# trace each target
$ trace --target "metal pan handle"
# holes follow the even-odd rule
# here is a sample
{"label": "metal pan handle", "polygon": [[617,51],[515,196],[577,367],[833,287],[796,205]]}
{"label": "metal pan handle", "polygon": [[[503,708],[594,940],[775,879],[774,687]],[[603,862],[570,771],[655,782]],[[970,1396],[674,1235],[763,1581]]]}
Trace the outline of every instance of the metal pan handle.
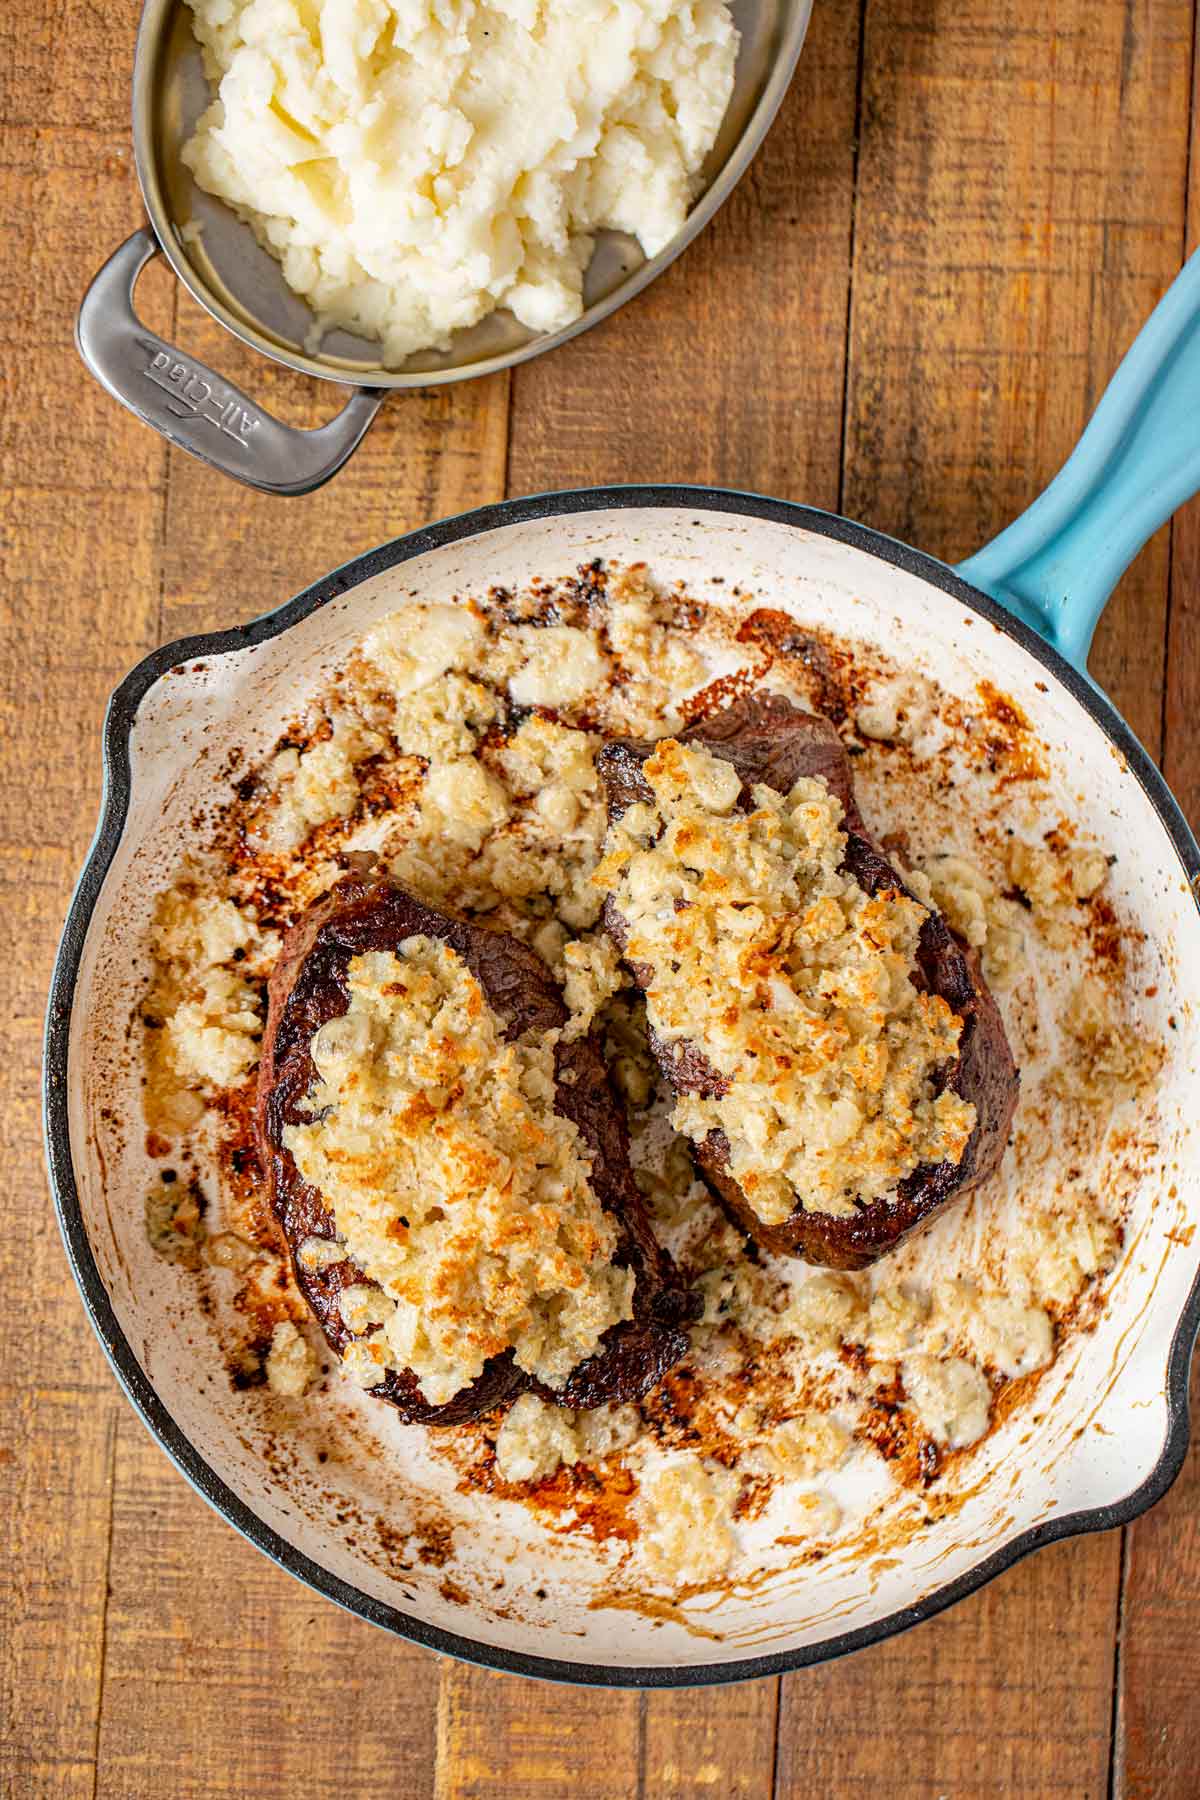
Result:
{"label": "metal pan handle", "polygon": [[76,340],[85,363],[112,396],[174,444],[227,475],[262,491],[287,496],[306,494],[333,477],[357,447],[384,398],[384,392],[358,387],[340,413],[325,425],[313,430],[296,429],[277,421],[237,388],[194,359],[142,326],[133,309],[134,288],[141,272],[160,247],[152,231],[144,227],[133,234],[103,266],[87,291],[77,317]]}
{"label": "metal pan handle", "polygon": [[1079,668],[1084,668],[1094,629],[1114,586],[1139,550],[1176,509],[1200,489],[1200,256],[1197,252],[1185,265],[1128,351],[1069,460],[1039,498],[995,539],[960,566],[958,573],[1022,618]]}

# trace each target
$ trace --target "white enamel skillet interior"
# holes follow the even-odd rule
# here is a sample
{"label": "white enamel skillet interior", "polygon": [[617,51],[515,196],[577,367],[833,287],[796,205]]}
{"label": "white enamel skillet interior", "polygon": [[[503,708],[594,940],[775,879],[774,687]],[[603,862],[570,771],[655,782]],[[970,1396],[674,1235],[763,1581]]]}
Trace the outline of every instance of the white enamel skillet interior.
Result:
{"label": "white enamel skillet interior", "polygon": [[[860,526],[780,501],[707,489],[658,487],[585,491],[514,501],[432,526],[359,558],[253,625],[156,651],[116,691],[105,728],[105,795],[100,827],[73,901],[54,977],[48,1021],[45,1105],[50,1170],[64,1238],[86,1306],[119,1379],[148,1426],[199,1492],[261,1549],[329,1597],[402,1636],[496,1667],[570,1681],[633,1685],[693,1684],[773,1673],[847,1652],[932,1615],[1046,1541],[1128,1521],[1159,1497],[1177,1473],[1187,1444],[1187,1367],[1200,1313],[1200,1245],[1189,1228],[1200,1218],[1200,927],[1195,896],[1200,852],[1158,772],[1104,696],[1033,630],[945,565]],[[967,700],[985,678],[1018,702],[1047,746],[1060,797],[1073,804],[1082,835],[1115,853],[1114,902],[1146,930],[1150,994],[1139,1000],[1139,1023],[1170,1047],[1158,1095],[1160,1152],[1132,1200],[1121,1256],[1096,1330],[1072,1338],[1038,1391],[1041,1425],[1031,1434],[1019,1410],[998,1425],[977,1454],[963,1504],[881,1563],[839,1554],[727,1595],[702,1636],[691,1622],[594,1606],[595,1570],[578,1541],[546,1539],[512,1503],[478,1502],[459,1536],[468,1603],[443,1591],[435,1569],[396,1570],[332,1517],[301,1463],[262,1454],[262,1427],[224,1379],[187,1289],[167,1277],[145,1242],[141,1201],[154,1171],[139,1141],[138,1073],[123,1032],[145,974],[145,930],[154,896],[201,829],[192,822],[233,750],[250,763],[268,750],[298,703],[374,621],[415,595],[433,601],[568,573],[595,557],[647,561],[661,580],[682,579],[703,599],[740,585],[809,624],[868,641]],[[363,1517],[386,1513],[397,1495],[436,1489],[420,1431],[392,1426],[366,1398],[347,1416],[351,1437],[370,1436],[374,1454],[341,1469],[342,1499]],[[520,1605],[492,1606],[484,1594],[497,1570]],[[1039,606],[1032,581],[1012,577],[1027,611]]]}

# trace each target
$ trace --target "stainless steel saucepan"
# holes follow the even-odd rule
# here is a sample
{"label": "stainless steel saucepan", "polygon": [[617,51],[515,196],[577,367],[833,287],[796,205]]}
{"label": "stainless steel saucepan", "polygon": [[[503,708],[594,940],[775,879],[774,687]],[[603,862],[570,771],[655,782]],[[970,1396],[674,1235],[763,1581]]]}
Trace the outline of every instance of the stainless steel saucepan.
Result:
{"label": "stainless steel saucepan", "polygon": [[[303,495],[327,481],[353,453],[389,390],[430,387],[490,374],[551,350],[605,318],[643,289],[682,252],[727,198],[755,154],[786,92],[806,33],[813,0],[733,0],[732,11],[741,36],[733,96],[703,174],[704,186],[682,230],[662,252],[647,260],[634,239],[615,232],[600,233],[584,285],[584,312],[556,333],[532,333],[503,311],[458,334],[448,352],[416,354],[400,370],[382,366],[378,345],[339,330],[326,337],[318,354],[304,349],[314,316],[285,283],[279,265],[257,242],[249,226],[195,184],[180,155],[211,95],[183,0],[145,0],[138,34],[133,82],[133,133],[137,170],[150,222],[121,246],[96,276],[78,313],[77,342],[88,367],[115,398],[181,448],[248,485],[281,495]],[[160,250],[199,304],[235,335],[274,361],[352,390],[346,404],[330,423],[310,431],[284,425],[215,371],[142,326],[134,310],[134,292],[140,272]]]}

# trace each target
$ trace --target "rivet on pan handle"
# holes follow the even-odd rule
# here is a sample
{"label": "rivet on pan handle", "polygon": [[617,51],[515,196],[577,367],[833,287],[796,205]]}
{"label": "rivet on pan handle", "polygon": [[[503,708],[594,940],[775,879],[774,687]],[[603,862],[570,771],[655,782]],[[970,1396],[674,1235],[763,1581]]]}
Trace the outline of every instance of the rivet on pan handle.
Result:
{"label": "rivet on pan handle", "polygon": [[1117,581],[1146,542],[1180,505],[1200,490],[1200,253],[1195,253],[1174,281],[1124,358],[1070,458],[1040,497],[993,541],[959,566],[958,573],[1025,620],[1082,671],[1097,621]]}
{"label": "rivet on pan handle", "polygon": [[385,394],[359,387],[336,418],[316,430],[293,429],[272,417],[236,387],[141,325],[133,309],[133,293],[141,271],[160,248],[152,231],[143,227],[122,245],[97,274],[82,302],[76,325],[77,345],[90,370],[115,398],[177,446],[244,484],[281,496],[302,495],[320,486],[339,470],[360,443]]}

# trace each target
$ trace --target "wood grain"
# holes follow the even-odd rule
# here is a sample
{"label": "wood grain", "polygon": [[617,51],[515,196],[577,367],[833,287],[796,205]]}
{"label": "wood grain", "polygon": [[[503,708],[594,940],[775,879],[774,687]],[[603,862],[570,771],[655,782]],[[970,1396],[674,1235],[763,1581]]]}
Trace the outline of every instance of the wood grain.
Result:
{"label": "wood grain", "polygon": [[[313,495],[286,501],[238,487],[182,452],[172,451],[163,554],[161,635],[166,639],[246,620],[282,603],[298,590],[355,555],[420,524],[503,497],[509,378],[503,374],[483,380],[390,396],[351,463],[337,479]],[[286,423],[311,428],[337,411],[343,391],[255,357],[181,293],[176,324],[177,341],[243,387]]]}
{"label": "wood grain", "polygon": [[[1113,1791],[1116,1800],[1194,1800],[1200,1778],[1200,1726],[1196,1703],[1196,1597],[1200,1587],[1200,1446],[1194,1435],[1185,1466],[1174,1487],[1162,1502],[1128,1529],[1119,1660],[1119,1697]],[[1191,1400],[1193,1421],[1200,1416],[1200,1372],[1193,1373]]]}
{"label": "wood grain", "polygon": [[123,1408],[118,1429],[102,1716],[97,1745],[96,1800],[246,1800],[290,1800],[299,1793],[396,1794],[407,1800],[427,1800],[432,1795],[437,1657],[372,1629],[301,1586],[238,1537],[191,1492],[138,1422]]}
{"label": "wood grain", "polygon": [[[0,708],[5,748],[0,773],[0,946],[5,974],[0,1046],[0,1449],[0,1791],[26,1799],[91,1795],[100,1686],[115,1431],[123,1405],[85,1320],[63,1256],[44,1180],[37,1096],[43,1002],[66,896],[95,819],[99,790],[98,728],[109,689],[153,641],[164,450],[144,433],[115,431],[114,409],[76,368],[70,348],[68,298],[79,294],[97,259],[91,231],[114,243],[133,226],[137,210],[124,137],[63,127],[28,133],[6,126],[0,133],[0,239],[10,289],[2,327],[5,375],[0,433],[0,521],[4,574],[0,616]],[[100,65],[106,84],[129,79],[120,54],[109,53]],[[146,298],[150,317],[162,317],[163,291],[152,286]]]}
{"label": "wood grain", "polygon": [[[1194,1703],[1200,1461],[1194,1451],[1173,1495],[1129,1533],[1122,1595],[1114,1536],[1044,1551],[944,1618],[843,1664],[737,1688],[632,1695],[536,1685],[446,1662],[375,1633],[290,1581],[205,1509],[130,1414],[94,1345],[65,1267],[42,1177],[36,1092],[42,1003],[59,923],[96,812],[98,724],[110,686],[157,639],[248,619],[367,546],[436,516],[517,491],[616,480],[713,480],[839,507],[951,558],[968,552],[1025,505],[1066,454],[1118,357],[1180,262],[1195,7],[1184,0],[823,0],[794,87],[762,154],[716,222],[655,288],[598,330],[507,378],[391,399],[347,473],[304,502],[265,500],[164,447],[88,380],[73,358],[72,317],[88,277],[139,217],[126,127],[136,1],[10,0],[0,10],[0,254],[9,282],[0,334],[0,530],[6,555],[0,605],[0,943],[5,983],[0,1028],[0,1509],[0,1795],[17,1800],[383,1793],[419,1800],[700,1800],[705,1797],[1097,1795],[1190,1799],[1200,1790],[1200,1716]],[[1199,816],[1200,758],[1192,725],[1200,694],[1200,507],[1193,506],[1138,560],[1100,632],[1093,665]],[[319,424],[337,396],[247,355],[158,270],[138,290],[142,314],[296,424]],[[1193,132],[1192,242],[1200,235],[1200,138]],[[1118,1678],[1118,1757],[1110,1762],[1114,1667]]]}
{"label": "wood grain", "polygon": [[639,1792],[643,1700],[635,1693],[571,1688],[533,1682],[448,1662],[441,1669],[438,1714],[435,1800],[578,1800],[628,1800]]}
{"label": "wood grain", "polygon": [[[1034,498],[1064,460],[1125,349],[1178,268],[1182,243],[1193,9],[1189,0],[1057,0],[1039,8],[1012,0],[868,0],[849,366],[844,511],[951,560],[976,548]],[[1150,747],[1157,749],[1165,635],[1167,544],[1163,533],[1132,569],[1098,636],[1092,667]]]}
{"label": "wood grain", "polygon": [[[1191,1398],[1193,1440],[1183,1471],[1166,1500],[1128,1529],[1119,1660],[1119,1708],[1114,1787],[1115,1800],[1192,1800],[1200,1783],[1200,1710],[1196,1703],[1196,1617],[1200,1578],[1200,1450],[1195,1423],[1200,1417],[1200,1367],[1193,1371]],[[1177,514],[1171,528],[1171,585],[1164,716],[1163,766],[1168,780],[1194,829],[1200,822],[1200,750],[1194,725],[1200,708],[1200,502],[1192,501]],[[1200,249],[1200,67],[1194,63],[1188,250]]]}
{"label": "wood grain", "polygon": [[779,1683],[772,1679],[724,1687],[656,1692],[646,1696],[639,1800],[760,1800],[774,1791],[778,1800],[807,1790],[774,1785]]}
{"label": "wood grain", "polygon": [[843,1662],[786,1677],[783,1681],[778,1796],[887,1796],[887,1800],[927,1800],[932,1794],[972,1800],[1003,1796],[1037,1796],[1039,1800],[1096,1800],[1106,1792],[1117,1590],[1112,1570],[1119,1543],[1113,1534],[1046,1549],[937,1620]]}
{"label": "wood grain", "polygon": [[[1192,7],[1135,0],[1057,0],[1038,12],[1013,0],[867,0],[845,431],[843,510],[951,560],[979,545],[1029,503],[1067,455],[1123,351],[1178,267],[1183,222]],[[828,1670],[784,1680],[780,1720],[780,1771],[785,1793],[852,1793],[881,1785],[890,1796],[1103,1793],[1109,1759],[1121,1544],[1114,1536],[1079,1541],[1024,1564],[939,1623]],[[1161,535],[1129,574],[1098,637],[1092,666],[1153,751],[1159,750],[1168,570],[1167,542]],[[889,1719],[905,1719],[905,1755],[898,1765],[887,1743]]]}
{"label": "wood grain", "polygon": [[642,1695],[534,1684],[455,1663],[443,1668],[439,1697],[435,1800],[601,1800],[758,1800],[771,1794],[778,1682],[760,1681],[729,1688],[651,1692]]}
{"label": "wood grain", "polygon": [[[1179,511],[1171,525],[1171,599],[1164,715],[1164,772],[1194,829],[1200,825],[1200,747],[1195,730],[1200,681],[1200,500],[1192,500]],[[1187,249],[1189,254],[1200,250],[1200,27],[1198,23],[1196,53],[1193,60],[1193,84]]]}

